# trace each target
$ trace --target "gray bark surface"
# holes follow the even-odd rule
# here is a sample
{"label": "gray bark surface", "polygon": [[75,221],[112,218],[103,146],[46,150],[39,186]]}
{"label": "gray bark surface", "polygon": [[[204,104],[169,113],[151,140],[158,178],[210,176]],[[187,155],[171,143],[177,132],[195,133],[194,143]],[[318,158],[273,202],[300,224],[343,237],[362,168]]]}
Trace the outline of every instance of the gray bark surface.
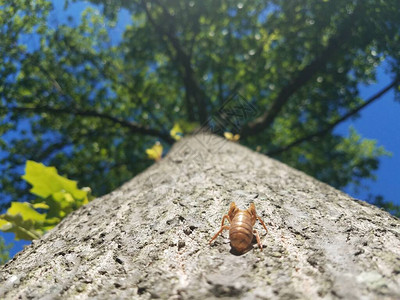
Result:
{"label": "gray bark surface", "polygon": [[[321,299],[400,299],[400,223],[398,219],[375,207],[355,199],[288,166],[234,143],[209,135],[200,135],[184,139],[175,145],[168,156],[111,193],[95,200],[70,215],[42,238],[26,248],[2,268],[0,275],[0,297],[8,299],[148,299],[152,298],[171,299]],[[221,218],[226,213],[232,200],[244,210],[253,201],[258,213],[265,221],[269,230],[268,235],[258,222],[255,226],[261,234],[263,252],[254,244],[253,249],[242,255],[232,255],[227,231],[211,245],[207,243],[220,227]]]}

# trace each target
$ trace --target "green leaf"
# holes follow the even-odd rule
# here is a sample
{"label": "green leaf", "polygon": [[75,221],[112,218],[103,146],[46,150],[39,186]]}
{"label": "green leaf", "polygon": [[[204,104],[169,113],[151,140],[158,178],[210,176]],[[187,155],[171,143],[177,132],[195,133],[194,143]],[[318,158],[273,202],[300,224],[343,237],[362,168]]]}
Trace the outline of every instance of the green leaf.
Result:
{"label": "green leaf", "polygon": [[148,156],[148,158],[153,160],[157,161],[161,160],[162,156],[163,148],[163,146],[157,141],[153,146],[152,148],[146,149],[146,153]]}
{"label": "green leaf", "polygon": [[176,123],[170,131],[170,132],[171,138],[172,136],[175,140],[179,140],[181,139],[183,135],[183,131],[178,123]]}
{"label": "green leaf", "polygon": [[84,199],[88,193],[84,191],[77,188],[77,181],[70,180],[66,178],[59,175],[55,167],[47,167],[41,163],[36,162],[28,160],[26,164],[25,175],[21,177],[28,182],[33,186],[30,192],[42,198],[46,198],[56,192],[65,191],[69,193],[76,199]]}
{"label": "green leaf", "polygon": [[46,216],[45,214],[41,214],[34,210],[34,209],[30,203],[26,203],[12,202],[11,207],[7,210],[6,214],[0,215],[0,230],[7,232],[11,232],[15,233],[15,239],[18,240],[22,239],[29,240],[38,239],[42,235],[44,231],[42,227],[45,220]]}
{"label": "green leaf", "polygon": [[31,205],[36,209],[49,209],[49,207],[46,203],[40,202],[42,203],[37,203]]}
{"label": "green leaf", "polygon": [[[6,213],[0,216],[0,230],[15,233],[17,240],[22,239],[30,240],[40,238],[44,232],[52,228],[61,221],[61,219],[74,210],[85,204],[89,201],[88,196],[90,189],[81,190],[77,188],[77,183],[59,175],[54,167],[47,167],[42,164],[31,161],[27,161],[25,174],[22,178],[32,184],[31,192],[40,197],[32,202],[33,204],[26,202],[12,202],[11,206]],[[34,209],[42,209],[47,211],[47,213],[40,213]]]}
{"label": "green leaf", "polygon": [[12,202],[11,207],[7,210],[7,214],[14,216],[19,214],[20,215],[21,215],[24,220],[32,220],[36,222],[42,222],[45,220],[46,216],[45,214],[41,214],[36,211],[31,204],[26,202],[22,203],[18,202]]}

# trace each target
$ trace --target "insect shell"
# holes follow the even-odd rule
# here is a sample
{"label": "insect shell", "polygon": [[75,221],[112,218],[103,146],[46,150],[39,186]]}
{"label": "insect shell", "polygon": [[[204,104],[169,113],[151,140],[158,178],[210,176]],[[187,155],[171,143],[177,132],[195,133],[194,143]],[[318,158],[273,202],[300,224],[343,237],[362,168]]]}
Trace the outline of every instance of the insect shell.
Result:
{"label": "insect shell", "polygon": [[[238,253],[241,254],[245,252],[251,248],[251,243],[253,238],[253,234],[255,234],[257,241],[260,250],[262,250],[262,246],[259,235],[257,230],[252,228],[255,224],[256,220],[259,220],[262,225],[268,233],[267,228],[265,224],[262,219],[258,216],[256,212],[254,203],[251,203],[247,210],[240,210],[233,201],[230,205],[230,208],[227,214],[223,216],[220,229],[213,237],[209,243],[211,244],[213,240],[214,240],[221,234],[223,230],[229,230],[229,238],[231,243],[231,247]],[[224,225],[225,220],[229,221],[230,225]]]}

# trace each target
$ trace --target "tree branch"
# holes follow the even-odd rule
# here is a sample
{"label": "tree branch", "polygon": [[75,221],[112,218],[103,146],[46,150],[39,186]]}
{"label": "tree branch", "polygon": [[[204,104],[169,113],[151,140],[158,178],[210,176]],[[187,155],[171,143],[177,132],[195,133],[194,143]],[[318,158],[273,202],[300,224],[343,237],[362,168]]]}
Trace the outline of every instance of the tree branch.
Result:
{"label": "tree branch", "polygon": [[[72,97],[68,94],[65,93],[61,86],[48,70],[43,67],[39,61],[31,56],[33,54],[25,53],[27,57],[33,58],[36,61],[36,65],[43,74],[47,76],[47,78],[51,81],[54,88],[59,94],[63,96],[68,98],[68,100],[72,100]],[[81,51],[69,43],[68,39],[64,39],[64,43],[69,50],[74,51],[80,55],[81,55],[95,67],[104,79],[108,79],[102,65],[91,56]],[[159,126],[165,131],[166,131],[163,125],[159,121],[148,107],[146,107],[142,98],[135,95],[135,99],[146,109],[146,111]],[[133,95],[133,90],[124,80],[118,83],[127,89],[130,93],[130,95]],[[115,67],[107,61],[106,64],[114,69],[113,71],[118,72]]]}
{"label": "tree branch", "polygon": [[63,140],[56,142],[41,150],[40,153],[33,153],[31,159],[35,161],[41,162],[43,161],[52,155],[53,153],[61,150],[67,146],[72,144],[72,142],[67,140]]}
{"label": "tree branch", "polygon": [[[89,110],[78,110],[75,108],[70,109],[68,108],[55,108],[48,106],[37,106],[35,107],[0,107],[0,110],[5,110],[7,111],[12,110],[56,113],[63,114],[79,115],[84,116],[101,118],[106,119],[116,124],[119,124],[124,127],[129,129],[133,133],[138,133],[138,134],[154,136],[162,139],[169,144],[173,144],[175,141],[166,130],[162,131],[138,124],[138,123],[117,118],[107,114]],[[42,73],[52,82],[53,86],[61,96],[65,97],[73,103],[73,99],[70,95],[65,93],[60,85],[42,65],[37,61],[37,66]],[[105,77],[102,68],[98,64],[98,63],[91,58],[85,55],[88,60],[96,67],[103,77]],[[123,82],[122,85],[130,90],[130,88]],[[33,58],[31,54],[26,53],[27,57]],[[137,99],[143,104],[142,98]],[[72,49],[79,53],[77,49]],[[70,48],[72,46],[66,43]]]}
{"label": "tree branch", "polygon": [[[183,79],[186,91],[188,95],[187,100],[194,99],[196,104],[199,115],[199,121],[202,123],[206,123],[208,116],[207,110],[206,95],[199,86],[195,78],[194,72],[191,66],[190,60],[190,56],[185,52],[180,43],[178,39],[170,32],[163,27],[156,23],[154,19],[151,15],[145,1],[141,0],[141,5],[143,8],[149,21],[155,29],[161,36],[165,36],[170,42],[172,46],[176,51],[176,55],[175,60],[180,64],[184,71],[183,75]],[[170,16],[166,8],[161,4],[157,0],[157,4],[161,6],[164,16]]]}
{"label": "tree branch", "polygon": [[49,158],[50,156],[66,147],[79,143],[80,139],[86,140],[92,137],[96,137],[100,135],[103,137],[112,138],[111,134],[109,134],[99,131],[94,130],[90,130],[84,134],[79,133],[78,135],[71,136],[65,133],[62,135],[61,139],[48,145],[48,146],[43,148],[39,151],[34,152],[30,159],[36,161],[42,161]]}
{"label": "tree branch", "polygon": [[301,88],[317,74],[325,69],[328,63],[343,47],[346,41],[350,39],[352,35],[352,25],[357,17],[358,13],[358,7],[356,7],[353,14],[349,16],[347,20],[343,22],[340,27],[339,33],[330,39],[326,48],[308,65],[297,74],[288,84],[281,88],[279,93],[268,110],[265,111],[262,116],[247,124],[242,128],[241,133],[242,138],[256,134],[267,128],[271,125],[291,96]]}
{"label": "tree branch", "polygon": [[325,128],[316,131],[310,134],[304,136],[285,146],[278,149],[267,152],[267,155],[272,156],[282,153],[302,143],[313,139],[319,137],[323,137],[333,129],[339,124],[346,120],[357,113],[364,108],[373,102],[378,99],[395,86],[399,83],[399,79],[396,79],[383,89],[374,95],[357,107],[347,113],[333,122],[328,124]]}
{"label": "tree branch", "polygon": [[21,107],[6,107],[2,106],[0,109],[7,112],[12,111],[18,111],[22,112],[26,111],[30,111],[38,113],[44,112],[56,114],[65,114],[69,115],[91,117],[109,120],[112,123],[121,125],[121,126],[129,129],[131,133],[154,136],[162,139],[169,144],[173,144],[175,141],[168,132],[163,132],[156,129],[150,128],[131,121],[121,119],[107,114],[89,110],[78,110],[75,108],[54,108],[49,106]]}

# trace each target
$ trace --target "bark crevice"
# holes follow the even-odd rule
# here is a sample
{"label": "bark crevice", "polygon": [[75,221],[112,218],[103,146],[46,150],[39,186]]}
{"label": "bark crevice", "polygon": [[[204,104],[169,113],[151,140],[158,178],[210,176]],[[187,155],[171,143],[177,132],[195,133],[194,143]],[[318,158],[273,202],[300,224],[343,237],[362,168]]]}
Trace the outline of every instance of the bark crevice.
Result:
{"label": "bark crevice", "polygon": [[[68,216],[58,226],[20,253],[1,269],[0,297],[8,299],[23,298],[76,298],[95,297],[99,299],[147,299],[158,297],[165,299],[210,299],[217,298],[268,299],[274,298],[287,299],[343,298],[387,299],[400,298],[400,223],[398,219],[375,207],[357,200],[290,167],[241,146],[214,136],[199,135],[187,138],[174,145],[169,155],[113,192],[97,199]],[[232,200],[243,209],[254,201],[258,213],[265,221],[270,231],[267,235],[258,223],[264,248],[262,252],[256,247],[242,256],[231,255],[228,235],[225,231],[211,246],[207,243],[219,228],[221,218],[227,211]]]}

